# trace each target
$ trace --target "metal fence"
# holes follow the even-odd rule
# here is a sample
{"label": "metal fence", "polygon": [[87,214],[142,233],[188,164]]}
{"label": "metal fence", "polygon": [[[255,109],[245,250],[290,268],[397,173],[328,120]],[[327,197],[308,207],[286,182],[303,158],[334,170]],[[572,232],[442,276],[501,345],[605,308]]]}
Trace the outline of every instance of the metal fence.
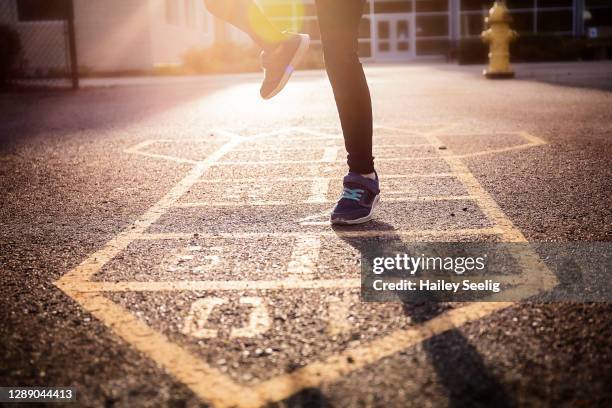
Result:
{"label": "metal fence", "polygon": [[20,87],[79,88],[76,52],[73,0],[0,0],[0,80],[5,86]]}

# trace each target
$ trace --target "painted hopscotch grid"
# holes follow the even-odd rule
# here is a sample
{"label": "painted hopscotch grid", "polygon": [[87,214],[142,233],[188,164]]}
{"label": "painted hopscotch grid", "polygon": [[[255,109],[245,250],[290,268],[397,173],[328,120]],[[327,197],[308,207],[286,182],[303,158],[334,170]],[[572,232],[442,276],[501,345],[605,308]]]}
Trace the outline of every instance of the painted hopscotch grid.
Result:
{"label": "painted hopscotch grid", "polygon": [[[496,311],[511,306],[511,302],[468,303],[408,329],[397,330],[383,337],[306,365],[292,372],[248,386],[237,383],[227,376],[149,326],[124,308],[103,295],[108,292],[205,291],[229,291],[307,289],[351,289],[360,287],[360,279],[312,279],[312,270],[316,265],[321,236],[382,237],[391,235],[416,239],[431,236],[449,237],[494,235],[506,242],[528,242],[463,163],[463,158],[530,148],[544,144],[542,140],[526,133],[517,133],[525,140],[524,144],[460,155],[447,148],[439,149],[442,143],[439,137],[449,126],[429,126],[425,128],[402,129],[384,128],[388,131],[418,139],[415,143],[406,145],[432,146],[436,154],[423,157],[393,158],[378,158],[379,162],[443,160],[450,170],[446,172],[384,175],[385,178],[456,178],[465,190],[462,195],[391,197],[383,201],[423,200],[427,201],[472,200],[492,223],[492,227],[445,230],[399,230],[387,231],[359,230],[329,231],[329,222],[316,215],[299,221],[301,225],[320,227],[319,231],[311,232],[257,233],[213,233],[210,237],[242,237],[270,235],[295,238],[296,242],[286,271],[288,278],[281,281],[229,281],[99,282],[91,279],[105,265],[137,240],[166,240],[189,239],[194,233],[152,233],[147,230],[172,208],[237,205],[233,202],[182,201],[192,186],[199,184],[252,182],[252,179],[202,178],[214,166],[267,166],[300,163],[319,166],[323,174],[340,161],[341,139],[334,130],[290,128],[245,137],[227,130],[215,129],[214,134],[227,139],[226,143],[204,160],[193,160],[155,152],[154,147],[160,140],[147,140],[126,151],[154,159],[193,164],[192,170],[161,199],[132,224],[55,283],[63,291],[110,328],[122,339],[152,359],[178,380],[186,384],[201,398],[218,407],[254,407],[286,398],[303,389],[334,381],[349,373],[443,332],[484,317]],[[275,137],[293,143],[315,139],[324,143],[320,158],[312,160],[224,161],[229,152],[243,153],[273,151],[278,157],[278,149],[291,152],[296,146],[257,144]],[[512,254],[522,267],[524,285],[537,291],[554,286],[556,279],[532,250]],[[330,203],[327,193],[330,181],[329,177],[318,175],[300,179],[310,185],[308,198],[303,203]],[[254,313],[244,330],[251,333],[266,321],[264,313]],[[239,205],[254,206],[289,205],[288,201],[267,201],[264,196]],[[254,310],[262,312],[261,297],[243,297],[240,301],[254,306]],[[222,301],[214,299],[201,305],[206,311]],[[342,302],[332,303],[336,315],[342,315]],[[519,289],[524,296],[530,295],[523,287]],[[284,137],[291,133],[301,135],[293,138]],[[195,231],[201,236],[207,236],[206,231]],[[237,331],[237,336],[245,333]]]}

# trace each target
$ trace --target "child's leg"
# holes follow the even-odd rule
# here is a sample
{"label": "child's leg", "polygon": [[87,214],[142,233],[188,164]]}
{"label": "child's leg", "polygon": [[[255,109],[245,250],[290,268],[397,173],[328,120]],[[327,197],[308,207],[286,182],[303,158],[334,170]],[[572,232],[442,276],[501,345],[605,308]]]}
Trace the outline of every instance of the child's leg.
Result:
{"label": "child's leg", "polygon": [[365,0],[316,0],[317,10],[327,72],[333,89],[342,127],[348,158],[349,174],[343,178],[343,194],[332,211],[330,221],[334,224],[360,224],[371,219],[379,198],[379,182],[374,170],[372,151],[372,141],[373,125],[371,100],[368,85],[357,53],[359,29]]}
{"label": "child's leg", "polygon": [[323,47],[326,68],[333,90],[339,114],[347,152],[349,171],[364,175],[374,173],[374,166],[372,152],[372,141],[373,127],[371,99],[367,82],[357,53],[359,29],[365,0],[316,0],[317,11]]}
{"label": "child's leg", "polygon": [[294,70],[308,50],[310,40],[308,35],[282,32],[272,24],[252,0],[204,0],[209,11],[214,15],[232,24],[249,35],[262,49],[262,65],[266,74],[260,90],[261,98],[268,99],[279,93],[287,83]]}
{"label": "child's leg", "polygon": [[265,51],[273,51],[286,37],[279,29],[275,27],[252,0],[204,0],[206,6],[210,13],[223,20],[228,22],[249,35],[255,43],[259,45]]}

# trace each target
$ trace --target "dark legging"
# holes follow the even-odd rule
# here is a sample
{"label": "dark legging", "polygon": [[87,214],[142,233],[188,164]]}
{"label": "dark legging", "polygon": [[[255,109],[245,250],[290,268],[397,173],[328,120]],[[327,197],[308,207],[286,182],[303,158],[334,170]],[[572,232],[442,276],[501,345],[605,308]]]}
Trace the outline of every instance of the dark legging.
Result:
{"label": "dark legging", "polygon": [[345,146],[348,153],[347,160],[350,171],[365,174],[372,173],[374,169],[372,146],[373,125],[371,99],[367,82],[358,55],[358,46],[359,28],[364,8],[365,0],[316,0],[316,5],[327,73],[332,86],[344,136]]}
{"label": "dark legging", "polygon": [[[374,169],[372,150],[372,110],[369,89],[358,55],[358,36],[365,0],[316,0],[317,11],[327,73],[332,86],[343,132],[346,149],[348,153],[347,160],[350,171],[365,174],[373,173]],[[283,34],[266,18],[258,7],[250,0],[205,0],[205,4],[211,13],[235,26],[248,34],[264,50],[274,49],[283,38]]]}

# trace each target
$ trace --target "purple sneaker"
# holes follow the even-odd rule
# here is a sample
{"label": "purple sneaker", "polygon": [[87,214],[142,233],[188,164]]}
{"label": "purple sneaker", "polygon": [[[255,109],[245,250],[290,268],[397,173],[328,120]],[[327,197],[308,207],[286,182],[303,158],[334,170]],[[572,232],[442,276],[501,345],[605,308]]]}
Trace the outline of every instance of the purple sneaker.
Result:
{"label": "purple sneaker", "polygon": [[270,99],[282,90],[290,78],[296,66],[301,60],[308,50],[310,42],[310,37],[306,34],[286,33],[287,37],[273,52],[261,52],[262,65],[265,76],[260,91],[262,99]]}
{"label": "purple sneaker", "polygon": [[359,224],[367,222],[372,218],[374,209],[379,201],[380,193],[378,175],[374,181],[355,172],[350,172],[343,178],[343,192],[341,197],[334,208],[331,214],[330,220],[332,224]]}

